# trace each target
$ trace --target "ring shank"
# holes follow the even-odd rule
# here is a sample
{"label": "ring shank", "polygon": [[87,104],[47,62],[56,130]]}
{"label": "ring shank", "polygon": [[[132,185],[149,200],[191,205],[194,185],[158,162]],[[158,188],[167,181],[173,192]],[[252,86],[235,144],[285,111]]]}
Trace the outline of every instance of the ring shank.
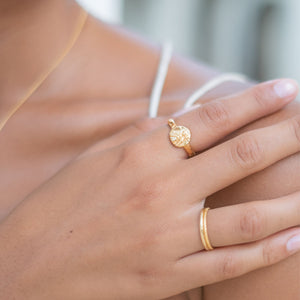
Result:
{"label": "ring shank", "polygon": [[201,241],[205,250],[209,251],[214,249],[210,243],[207,231],[207,215],[209,208],[205,208],[201,210],[200,217],[200,235]]}
{"label": "ring shank", "polygon": [[189,157],[192,157],[196,155],[196,152],[192,150],[192,148],[190,144],[190,143],[188,144],[183,147],[187,153]]}

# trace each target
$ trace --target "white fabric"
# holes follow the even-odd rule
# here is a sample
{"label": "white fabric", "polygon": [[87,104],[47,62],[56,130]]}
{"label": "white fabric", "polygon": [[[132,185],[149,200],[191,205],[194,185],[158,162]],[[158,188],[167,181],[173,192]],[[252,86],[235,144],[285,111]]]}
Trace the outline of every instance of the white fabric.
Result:
{"label": "white fabric", "polygon": [[[148,114],[149,118],[153,118],[157,117],[158,110],[162,92],[163,88],[166,78],[173,51],[172,43],[167,42],[162,46],[161,56],[155,80],[153,86],[150,98]],[[246,76],[236,73],[227,73],[216,77],[212,79],[206,83],[194,92],[186,101],[183,108],[188,108],[192,106],[197,100],[210,91],[220,85],[224,83],[229,81],[244,82],[247,80]]]}
{"label": "white fabric", "polygon": [[206,83],[193,93],[186,101],[184,105],[184,108],[188,108],[192,106],[197,100],[210,91],[220,85],[226,82],[231,81],[242,82],[246,82],[247,78],[244,75],[235,73],[227,73],[216,77],[212,79]]}
{"label": "white fabric", "polygon": [[172,44],[170,42],[166,42],[163,46],[162,48],[160,60],[155,80],[153,85],[151,94],[150,98],[149,109],[148,114],[150,118],[154,118],[158,116],[157,115],[159,104],[161,97],[161,95],[167,74],[171,58],[172,58],[173,48]]}

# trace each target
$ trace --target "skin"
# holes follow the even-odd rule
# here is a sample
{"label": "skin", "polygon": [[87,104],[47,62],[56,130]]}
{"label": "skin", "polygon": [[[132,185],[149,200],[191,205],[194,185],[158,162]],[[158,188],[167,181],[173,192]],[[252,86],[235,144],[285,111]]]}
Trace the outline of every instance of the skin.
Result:
{"label": "skin", "polygon": [[[218,105],[228,112],[228,126],[216,134],[214,127],[208,127],[203,118],[212,103],[192,110],[175,118],[175,123],[189,123],[194,135],[191,145],[195,151],[203,152],[189,159],[180,151],[167,142],[168,126],[163,125],[139,135],[118,146],[104,150],[85,153],[61,170],[22,201],[3,221],[0,227],[1,245],[0,256],[7,258],[2,263],[0,271],[1,293],[7,299],[107,299],[161,299],[184,291],[242,275],[259,268],[276,263],[300,250],[287,247],[293,238],[300,233],[299,225],[300,192],[284,197],[271,200],[268,206],[265,200],[210,210],[210,239],[217,249],[204,252],[198,232],[198,217],[203,205],[202,199],[235,182],[299,151],[300,116],[278,124],[246,133],[206,150],[209,146],[233,130],[266,113],[276,110],[295,96],[295,92],[284,98],[276,96],[274,87],[285,81],[277,81],[257,86],[239,95],[218,101]],[[245,111],[236,108],[236,102],[244,104]],[[204,132],[208,134],[204,141],[199,138]],[[186,169],[184,180],[181,171]],[[222,217],[229,220],[224,224]],[[150,158],[147,153],[153,154]]]}
{"label": "skin", "polygon": [[[1,132],[0,151],[1,175],[1,192],[7,196],[1,199],[1,218],[3,222],[14,207],[23,200],[25,196],[54,174],[63,166],[88,147],[146,115],[148,99],[158,60],[159,49],[146,44],[120,29],[109,27],[90,18],[75,47],[56,71],[10,121],[8,126]],[[17,1],[1,1],[1,14],[7,16],[1,19],[1,41],[5,41],[5,47],[0,47],[1,70],[0,74],[1,94],[1,112],[5,112],[24,91],[33,80],[56,54],[59,46],[63,47],[74,26],[78,9],[72,2],[54,1],[45,1],[42,6],[36,1],[26,1],[25,5]],[[295,166],[299,160],[298,156],[294,155],[256,175],[247,178],[210,198],[208,204],[212,207],[229,205],[230,201],[243,202],[273,198],[299,190],[299,181]],[[205,299],[218,299],[222,294],[222,299],[239,299],[244,292],[245,285],[258,286],[263,283],[265,287],[267,274],[272,286],[249,292],[249,298],[263,299],[270,298],[274,299],[288,293],[291,299],[297,299],[298,286],[297,282],[299,256],[296,255],[283,263],[238,278],[238,286],[235,280],[209,285],[204,288]],[[197,87],[217,73],[206,67],[175,57],[172,62],[160,109],[160,115],[170,114],[181,108],[184,99]],[[296,114],[300,109],[298,105],[294,104],[283,111],[250,126],[246,130],[271,124]],[[234,91],[244,89],[244,85],[227,85],[207,96],[206,101]],[[65,28],[52,35],[43,35],[51,27]],[[295,176],[289,178],[281,176],[283,170],[295,172]],[[25,7],[30,8],[27,21],[21,12]],[[25,35],[32,40],[25,46],[20,37]],[[14,24],[13,35],[7,33],[7,24]],[[31,46],[33,42],[41,51],[34,53]],[[60,23],[52,21],[57,17],[57,13],[61,14]],[[107,118],[107,113],[114,114],[114,118]],[[118,89],[107,89],[114,86],[117,81]],[[32,20],[30,26],[26,26],[28,19]],[[278,275],[283,273],[287,275],[284,279]],[[20,13],[15,12],[16,2]],[[33,34],[40,27],[40,34]],[[136,56],[131,59],[133,48]],[[58,89],[50,89],[54,85]],[[93,47],[86,47],[92,43]],[[114,54],[111,49],[116,49]]]}
{"label": "skin", "polygon": [[[272,299],[276,300],[287,299],[299,300],[300,290],[299,284],[300,280],[300,255],[298,254],[274,266],[259,270],[238,278],[207,286],[204,289],[204,299],[240,299],[242,294],[244,299]],[[263,199],[271,199],[271,198],[297,191],[300,188],[299,171],[300,153],[288,157],[289,158],[279,162],[261,172],[247,178],[217,193],[208,199],[206,205],[210,207],[216,207],[229,205]],[[299,104],[294,103],[284,110],[244,128],[235,134],[239,134],[248,130],[255,128],[267,126],[286,119],[300,111]],[[255,286],[255,290],[249,290],[250,286]]]}

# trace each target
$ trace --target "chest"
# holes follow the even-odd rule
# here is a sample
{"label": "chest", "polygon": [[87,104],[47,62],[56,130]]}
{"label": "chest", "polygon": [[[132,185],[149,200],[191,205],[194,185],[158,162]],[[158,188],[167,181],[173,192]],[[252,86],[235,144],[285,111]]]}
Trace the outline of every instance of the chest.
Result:
{"label": "chest", "polygon": [[46,103],[28,103],[11,118],[0,134],[0,220],[28,194],[53,175],[73,158],[98,141],[104,139],[143,116],[147,103],[142,99],[107,101],[97,100],[63,101],[50,101]]}

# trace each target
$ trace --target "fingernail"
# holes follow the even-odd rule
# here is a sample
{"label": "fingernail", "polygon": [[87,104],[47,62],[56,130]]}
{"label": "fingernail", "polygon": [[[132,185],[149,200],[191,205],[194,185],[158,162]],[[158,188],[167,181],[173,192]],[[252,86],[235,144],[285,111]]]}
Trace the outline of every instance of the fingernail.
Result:
{"label": "fingernail", "polygon": [[273,88],[276,94],[279,98],[288,98],[295,95],[295,94],[297,90],[297,83],[294,81],[286,79],[282,80],[281,80],[274,85]]}
{"label": "fingernail", "polygon": [[288,241],[286,247],[289,252],[292,253],[296,252],[300,250],[300,235],[295,235],[297,236],[294,236],[290,239]]}

